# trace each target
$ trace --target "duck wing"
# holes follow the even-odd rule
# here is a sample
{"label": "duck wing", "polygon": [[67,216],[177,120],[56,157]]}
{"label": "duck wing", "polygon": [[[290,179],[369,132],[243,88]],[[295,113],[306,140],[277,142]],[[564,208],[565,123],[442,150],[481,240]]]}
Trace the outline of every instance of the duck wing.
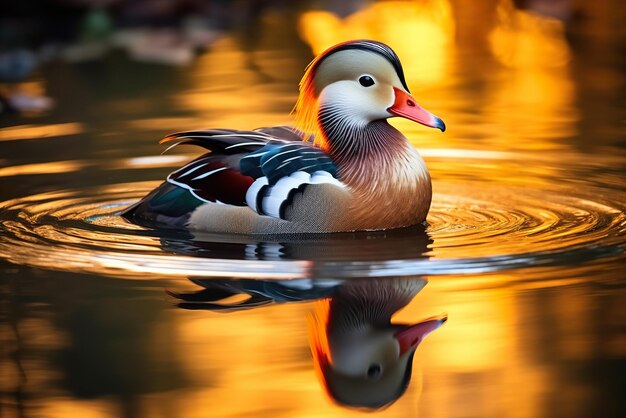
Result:
{"label": "duck wing", "polygon": [[311,143],[304,133],[287,126],[278,126],[247,131],[219,129],[181,132],[167,136],[160,143],[171,143],[169,149],[179,145],[195,145],[205,148],[208,152],[169,174],[165,182],[141,200],[126,210],[122,215],[128,219],[143,225],[166,224],[178,227],[185,223],[190,213],[200,205],[211,202],[235,206],[248,206],[259,214],[285,219],[285,211],[296,195],[312,184],[330,184],[342,186],[338,179],[337,167],[329,156]]}
{"label": "duck wing", "polygon": [[[319,281],[308,279],[284,280],[280,281],[270,280],[242,279],[214,279],[190,278],[189,280],[203,288],[200,290],[187,293],[180,293],[168,291],[169,295],[178,299],[177,306],[181,308],[192,310],[202,310],[230,312],[260,307],[272,304],[312,301],[331,297],[337,293],[342,286],[342,282],[337,280],[323,280]],[[233,301],[231,297],[245,294],[248,298]]]}

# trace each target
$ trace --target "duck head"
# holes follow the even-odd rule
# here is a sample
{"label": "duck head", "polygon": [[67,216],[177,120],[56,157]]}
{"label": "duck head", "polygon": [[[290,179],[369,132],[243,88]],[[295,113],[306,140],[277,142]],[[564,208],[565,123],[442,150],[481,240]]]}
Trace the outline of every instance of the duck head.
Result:
{"label": "duck head", "polygon": [[331,47],[316,58],[308,67],[300,84],[300,93],[296,107],[298,126],[305,131],[321,131],[326,140],[331,140],[335,131],[363,128],[372,122],[383,121],[391,117],[402,117],[444,131],[446,126],[441,119],[421,107],[410,93],[399,58],[392,49],[383,43],[367,40],[345,42]]}
{"label": "duck head", "polygon": [[402,280],[372,281],[344,285],[338,295],[329,300],[318,302],[315,315],[310,323],[311,346],[317,371],[325,388],[332,399],[343,405],[371,409],[387,407],[404,393],[411,379],[412,361],[415,350],[427,335],[441,326],[448,319],[445,315],[431,318],[412,324],[390,324],[391,315],[407,304],[426,283],[423,279]]}

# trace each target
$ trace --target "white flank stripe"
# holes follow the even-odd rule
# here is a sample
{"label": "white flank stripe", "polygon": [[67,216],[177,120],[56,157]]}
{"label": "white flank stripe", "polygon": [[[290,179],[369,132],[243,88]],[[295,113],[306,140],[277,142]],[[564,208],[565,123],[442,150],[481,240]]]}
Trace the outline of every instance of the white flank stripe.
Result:
{"label": "white flank stripe", "polygon": [[216,169],[209,172],[196,177],[191,180],[197,180],[205,178],[211,175],[224,170],[228,169],[228,167],[223,167]]}
{"label": "white flank stripe", "polygon": [[320,170],[313,173],[312,172],[312,176],[323,176],[333,178],[333,177],[329,172],[322,170]]}
{"label": "white flank stripe", "polygon": [[304,171],[296,171],[289,176],[290,178],[297,179],[302,183],[307,183],[310,179],[311,175],[308,173]]}
{"label": "white flank stripe", "polygon": [[298,171],[289,176],[283,177],[276,183],[262,199],[262,204],[263,212],[274,217],[280,217],[280,208],[287,199],[291,191],[299,187],[310,180],[311,176],[307,172]]}
{"label": "white flank stripe", "polygon": [[344,188],[347,186],[335,178],[329,173],[325,171],[320,170],[315,172],[311,175],[311,179],[310,184],[330,184],[339,187]]}
{"label": "white flank stripe", "polygon": [[280,209],[289,196],[291,191],[297,189],[304,184],[329,184],[338,187],[343,188],[347,186],[332,176],[329,172],[322,170],[315,171],[313,174],[300,170],[281,178],[271,187],[265,189],[263,195],[258,195],[262,187],[268,185],[268,181],[266,177],[262,177],[256,180],[247,191],[246,196],[246,202],[250,208],[257,212],[256,204],[260,197],[260,208],[264,214],[274,217],[280,218]]}
{"label": "white flank stripe", "polygon": [[284,201],[291,190],[297,188],[306,181],[301,178],[297,177],[282,177],[271,189],[270,196],[279,198]]}
{"label": "white flank stripe", "polygon": [[263,186],[268,185],[268,181],[266,177],[261,177],[256,179],[253,183],[248,189],[246,193],[246,202],[248,206],[256,212],[257,212],[257,208],[256,204],[257,200],[257,196],[259,192]]}
{"label": "white flank stripe", "polygon": [[262,199],[263,212],[271,216],[276,218],[280,218],[280,207],[285,199],[271,196],[267,196]]}

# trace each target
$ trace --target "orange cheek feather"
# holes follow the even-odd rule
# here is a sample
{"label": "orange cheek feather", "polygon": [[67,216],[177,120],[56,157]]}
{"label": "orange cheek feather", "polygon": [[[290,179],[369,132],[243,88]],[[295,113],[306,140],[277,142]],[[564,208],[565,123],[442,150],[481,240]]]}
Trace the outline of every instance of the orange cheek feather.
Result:
{"label": "orange cheek feather", "polygon": [[323,53],[311,62],[306,69],[304,74],[299,84],[299,89],[300,93],[293,111],[296,113],[296,128],[304,132],[316,135],[315,136],[314,144],[325,150],[326,142],[320,132],[318,124],[318,92],[316,92],[314,77],[318,66],[324,54]]}

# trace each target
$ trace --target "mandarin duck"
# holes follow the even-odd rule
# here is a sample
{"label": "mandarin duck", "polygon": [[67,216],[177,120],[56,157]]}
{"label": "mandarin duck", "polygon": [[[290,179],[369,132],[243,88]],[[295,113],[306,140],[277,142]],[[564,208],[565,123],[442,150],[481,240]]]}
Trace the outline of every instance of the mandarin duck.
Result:
{"label": "mandarin duck", "polygon": [[337,291],[333,297],[316,302],[315,312],[310,323],[310,344],[316,369],[325,389],[332,399],[343,405],[369,409],[380,408],[390,405],[406,391],[411,379],[413,357],[416,349],[426,336],[447,321],[447,315],[442,315],[411,324],[391,324],[391,316],[408,304],[428,282],[422,278],[395,278],[383,280],[359,280],[349,281]]}
{"label": "mandarin duck", "polygon": [[167,136],[161,143],[197,145],[210,151],[170,174],[165,182],[122,213],[127,220],[149,227],[171,227],[218,233],[258,234],[315,233],[400,228],[424,222],[430,206],[432,192],[430,176],[423,160],[402,133],[388,123],[386,119],[398,116],[445,131],[444,121],[419,106],[409,91],[399,58],[392,49],[383,43],[367,40],[345,42],[329,48],[310,63],[300,83],[300,93],[295,107],[297,127],[279,126],[248,131],[216,129],[181,132]]}
{"label": "mandarin duck", "polygon": [[[385,407],[395,401],[407,390],[412,374],[412,362],[415,350],[427,335],[441,326],[447,319],[446,314],[409,324],[391,324],[391,318],[394,313],[406,306],[428,282],[421,278],[362,279],[342,280],[316,280],[308,279],[286,280],[212,279],[194,278],[189,280],[204,288],[200,291],[187,293],[168,292],[179,300],[178,306],[185,309],[230,312],[256,308],[273,304],[307,301],[317,301],[309,322],[309,339],[315,367],[325,390],[335,402],[347,406],[370,409]],[[246,295],[245,300],[233,296]]]}

